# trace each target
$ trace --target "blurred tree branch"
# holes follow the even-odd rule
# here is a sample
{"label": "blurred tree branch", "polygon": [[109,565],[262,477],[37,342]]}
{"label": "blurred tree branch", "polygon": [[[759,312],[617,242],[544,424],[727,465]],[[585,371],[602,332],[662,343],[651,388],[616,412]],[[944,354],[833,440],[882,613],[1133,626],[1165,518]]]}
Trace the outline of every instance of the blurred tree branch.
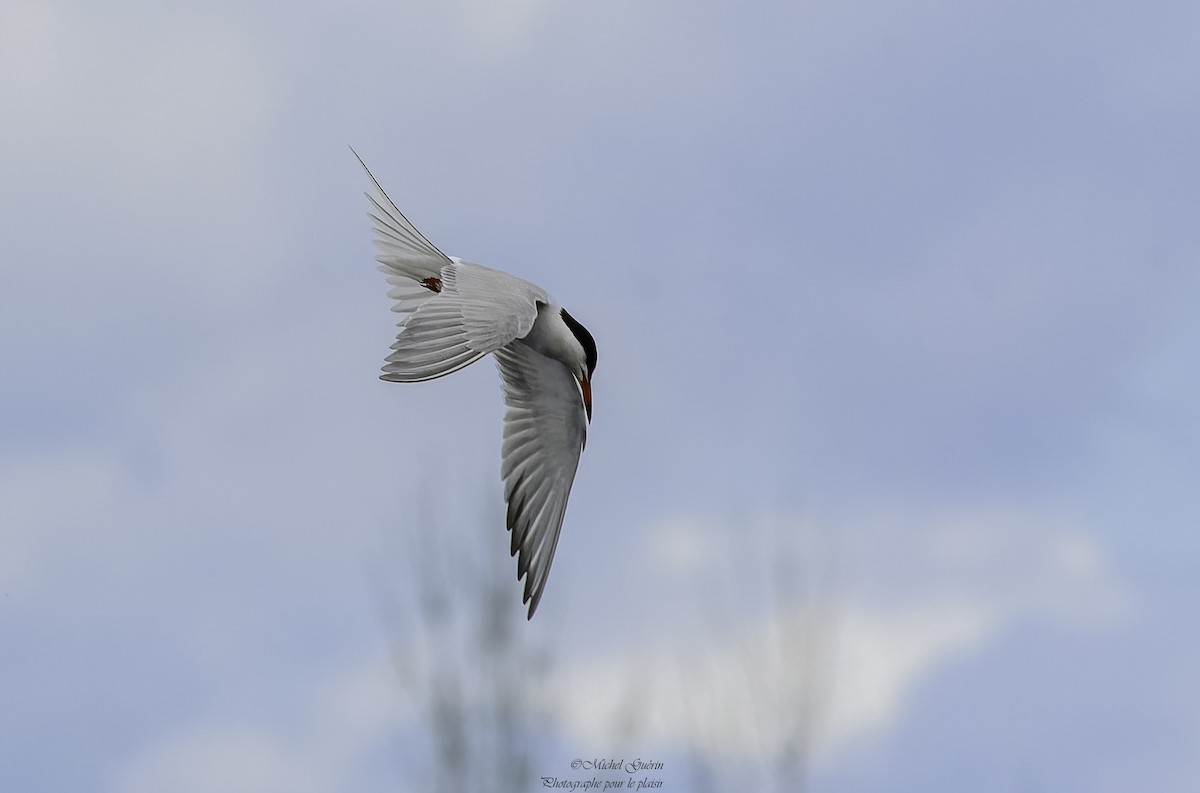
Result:
{"label": "blurred tree branch", "polygon": [[[744,542],[751,528],[738,528],[744,548],[754,548],[755,557],[749,567],[761,574],[754,580],[733,582],[726,576],[699,582],[696,603],[712,642],[708,645],[736,660],[738,688],[743,693],[730,708],[730,697],[698,693],[692,705],[698,723],[719,724],[737,721],[755,747],[753,759],[743,763],[732,759],[732,753],[710,751],[719,738],[712,737],[708,751],[694,743],[691,754],[692,778],[697,790],[723,790],[740,788],[789,793],[806,790],[809,779],[813,741],[833,683],[832,656],[835,622],[831,589],[833,572],[828,556],[817,547],[811,530],[772,518],[765,521],[759,543]],[[765,637],[745,631],[746,595],[758,599],[759,624],[768,626]],[[725,712],[713,713],[713,708],[725,708]]]}
{"label": "blurred tree branch", "polygon": [[380,610],[390,635],[397,676],[413,703],[427,735],[431,789],[440,793],[523,793],[534,787],[534,742],[546,732],[547,713],[537,706],[540,687],[552,669],[552,653],[539,628],[527,622],[507,551],[507,536],[491,499],[482,496],[478,520],[456,516],[453,506],[435,498],[430,488],[422,488],[415,518],[401,526],[398,554],[404,561],[375,570],[375,588]]}

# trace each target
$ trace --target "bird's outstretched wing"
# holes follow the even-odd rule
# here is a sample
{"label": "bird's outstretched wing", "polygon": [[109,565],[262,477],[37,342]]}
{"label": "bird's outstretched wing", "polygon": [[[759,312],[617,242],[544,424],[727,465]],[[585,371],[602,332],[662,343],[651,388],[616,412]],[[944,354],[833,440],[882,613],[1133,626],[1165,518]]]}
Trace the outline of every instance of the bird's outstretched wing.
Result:
{"label": "bird's outstretched wing", "polygon": [[370,216],[379,253],[376,258],[391,288],[388,294],[395,302],[392,310],[400,314],[399,331],[381,377],[386,380],[408,382],[427,380],[450,374],[529,332],[537,316],[538,304],[548,300],[543,289],[506,273],[446,256],[401,213],[359,157],[375,189],[365,194],[371,203]]}
{"label": "bird's outstretched wing", "polygon": [[511,553],[518,556],[518,579],[525,578],[523,601],[528,603],[530,619],[538,607],[553,559],[575,473],[586,438],[586,418],[580,391],[573,376],[561,362],[545,357],[518,339],[496,351],[496,358],[503,381],[506,406],[501,471],[508,505],[507,524],[511,534]]}

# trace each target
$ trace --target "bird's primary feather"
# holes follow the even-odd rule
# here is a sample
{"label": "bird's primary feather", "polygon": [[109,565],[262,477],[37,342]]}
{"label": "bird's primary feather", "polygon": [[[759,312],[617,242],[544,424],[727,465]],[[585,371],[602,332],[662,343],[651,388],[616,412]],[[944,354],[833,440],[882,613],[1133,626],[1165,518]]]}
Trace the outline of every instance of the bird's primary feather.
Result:
{"label": "bird's primary feather", "polygon": [[573,377],[561,363],[539,354],[519,339],[495,352],[503,382],[506,407],[501,471],[508,505],[507,522],[511,533],[511,552],[518,557],[518,577],[525,575],[524,602],[530,602],[529,617],[533,615],[541,598],[559,538],[570,491],[586,436],[586,417]]}

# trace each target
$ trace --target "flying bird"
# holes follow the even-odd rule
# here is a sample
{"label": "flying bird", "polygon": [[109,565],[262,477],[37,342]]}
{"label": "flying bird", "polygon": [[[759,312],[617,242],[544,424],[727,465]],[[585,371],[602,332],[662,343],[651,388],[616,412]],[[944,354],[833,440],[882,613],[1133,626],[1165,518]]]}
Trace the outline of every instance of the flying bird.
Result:
{"label": "flying bird", "polygon": [[598,360],[593,335],[540,287],[507,273],[445,255],[403,216],[355,151],[375,190],[368,192],[378,262],[391,288],[393,310],[401,315],[400,328],[380,378],[391,382],[417,382],[442,377],[465,367],[492,352],[502,380],[505,405],[501,468],[512,554],[517,556],[517,579],[524,579],[523,603],[529,603],[528,619],[536,612],[545,587],[592,412],[591,380]]}

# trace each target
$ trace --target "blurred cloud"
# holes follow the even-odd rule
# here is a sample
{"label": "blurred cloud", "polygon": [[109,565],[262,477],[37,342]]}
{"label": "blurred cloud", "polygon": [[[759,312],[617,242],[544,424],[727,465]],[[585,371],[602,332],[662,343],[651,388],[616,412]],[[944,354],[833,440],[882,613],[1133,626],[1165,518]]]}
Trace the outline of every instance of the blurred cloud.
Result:
{"label": "blurred cloud", "polygon": [[712,529],[695,521],[679,518],[668,523],[653,526],[646,533],[646,544],[652,557],[667,569],[678,574],[687,575],[709,570],[717,560],[717,544],[712,534]]}
{"label": "blurred cloud", "polygon": [[887,729],[903,718],[905,706],[915,688],[925,683],[940,666],[962,660],[987,642],[997,629],[995,618],[985,607],[959,598],[948,598],[942,602],[926,603],[902,609],[881,609],[874,611],[852,608],[839,615],[837,650],[833,664],[837,671],[826,723],[821,727],[817,742],[825,754],[835,753],[841,746],[876,730]]}
{"label": "blurred cloud", "polygon": [[[870,518],[817,531],[809,520],[775,516],[764,522],[730,525],[678,516],[646,531],[645,542],[651,553],[639,579],[659,565],[691,579],[676,598],[693,600],[692,612],[678,617],[656,637],[637,642],[637,652],[587,652],[555,687],[553,697],[581,746],[605,745],[622,725],[634,721],[641,737],[667,744],[691,743],[712,755],[731,755],[729,762],[776,755],[789,737],[787,717],[809,707],[811,751],[818,767],[829,767],[853,748],[904,721],[915,693],[948,666],[973,664],[1007,634],[1031,624],[1053,624],[1104,636],[1132,616],[1129,593],[1090,534],[1057,516],[981,510],[918,519]],[[759,579],[784,555],[781,599],[770,603],[772,584]],[[659,577],[654,587],[676,592]]]}
{"label": "blurred cloud", "polygon": [[637,655],[621,655],[581,662],[552,688],[558,711],[580,747],[606,746],[621,741],[620,728],[633,723],[637,742],[684,751],[689,747],[730,764],[769,759],[781,753],[801,720],[817,765],[832,763],[841,747],[901,720],[909,693],[945,664],[961,659],[985,642],[994,629],[988,613],[956,601],[905,609],[873,610],[857,607],[839,608],[832,614],[796,608],[718,636],[709,636],[672,651],[654,642],[643,643]]}
{"label": "blurred cloud", "polygon": [[210,791],[216,789],[235,791],[273,791],[328,791],[329,779],[313,775],[310,761],[298,752],[290,752],[279,744],[274,732],[242,727],[226,727],[213,729],[178,738],[159,747],[135,765],[114,789],[123,793],[147,793],[169,789],[179,791]]}
{"label": "blurred cloud", "polygon": [[18,145],[39,164],[50,154],[62,165],[89,169],[83,173],[136,192],[151,186],[161,195],[187,196],[182,186],[217,177],[227,180],[236,175],[239,162],[230,156],[250,152],[278,106],[274,81],[253,34],[218,9],[155,11],[121,2],[105,10],[67,2],[33,3],[17,0],[4,6],[4,68],[0,89],[16,111],[3,134],[8,145]]}
{"label": "blurred cloud", "polygon": [[305,715],[284,731],[274,724],[261,725],[204,721],[174,727],[128,762],[113,781],[112,793],[146,793],[165,790],[182,791],[308,792],[338,789],[359,775],[358,767],[369,762],[379,748],[380,736],[394,729],[407,712],[399,693],[392,666],[386,657],[344,670],[311,695],[311,701],[297,710]]}

